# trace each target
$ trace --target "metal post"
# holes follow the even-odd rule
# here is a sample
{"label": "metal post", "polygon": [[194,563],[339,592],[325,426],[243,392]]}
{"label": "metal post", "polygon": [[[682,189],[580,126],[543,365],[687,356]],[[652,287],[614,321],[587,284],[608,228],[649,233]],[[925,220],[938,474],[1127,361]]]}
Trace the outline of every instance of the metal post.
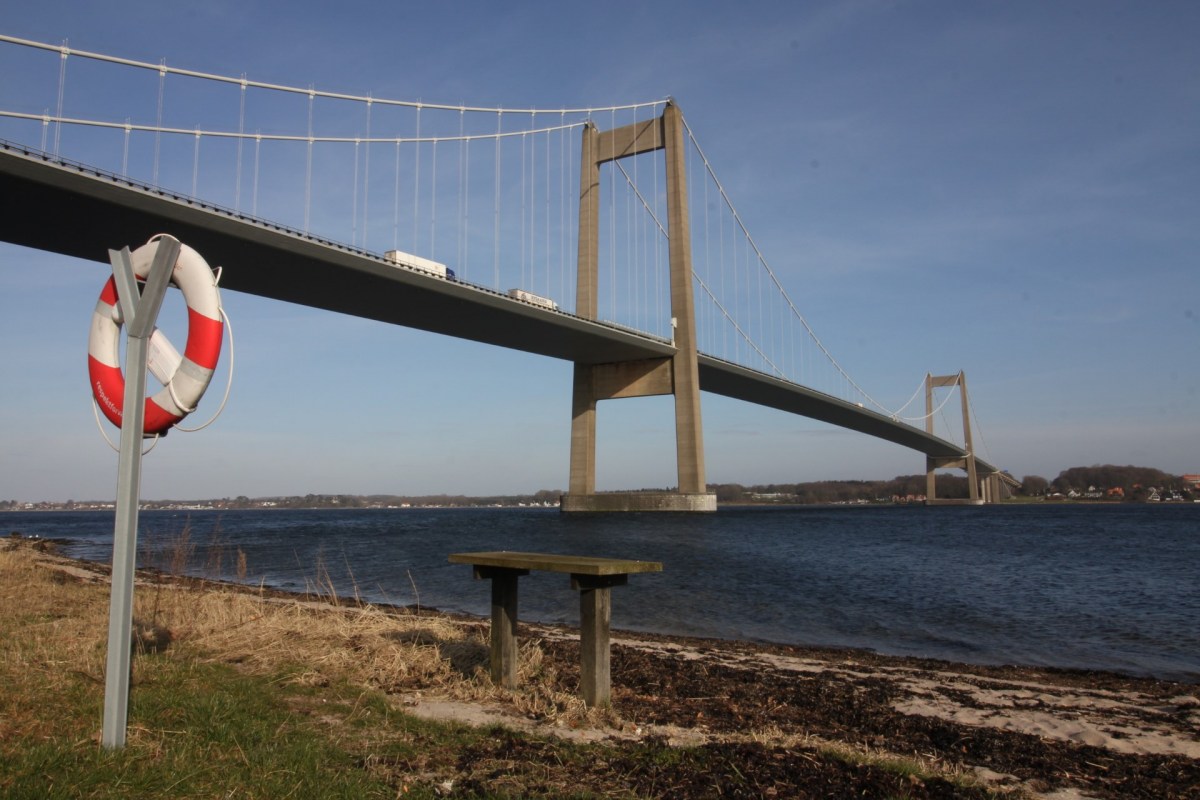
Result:
{"label": "metal post", "polygon": [[129,249],[109,252],[127,333],[125,378],[115,519],[105,697],[101,744],[109,749],[124,748],[126,737],[132,647],[131,638],[133,587],[136,564],[136,547],[146,383],[148,345],[180,248],[179,242],[171,237],[162,237],[159,242],[143,292],[139,294]]}

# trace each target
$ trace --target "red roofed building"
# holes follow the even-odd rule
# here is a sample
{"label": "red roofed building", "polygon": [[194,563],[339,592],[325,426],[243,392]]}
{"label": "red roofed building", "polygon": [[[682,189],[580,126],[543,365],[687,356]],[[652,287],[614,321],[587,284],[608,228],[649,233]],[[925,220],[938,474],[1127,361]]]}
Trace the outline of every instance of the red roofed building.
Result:
{"label": "red roofed building", "polygon": [[1181,480],[1194,489],[1200,489],[1200,474],[1186,474],[1181,476]]}

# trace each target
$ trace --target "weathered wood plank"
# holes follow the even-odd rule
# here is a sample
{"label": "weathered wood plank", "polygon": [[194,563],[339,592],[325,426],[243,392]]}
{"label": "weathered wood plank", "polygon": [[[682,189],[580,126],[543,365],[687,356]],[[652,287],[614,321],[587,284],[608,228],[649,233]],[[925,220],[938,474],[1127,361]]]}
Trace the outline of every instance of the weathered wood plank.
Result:
{"label": "weathered wood plank", "polygon": [[610,664],[611,588],[582,588],[580,593],[581,631],[581,678],[580,691],[587,706],[593,707],[610,705],[611,699]]}
{"label": "weathered wood plank", "polygon": [[492,679],[499,686],[509,689],[516,689],[518,653],[517,636],[518,604],[518,581],[522,570],[489,570],[487,575],[491,580],[491,618],[489,664]]}
{"label": "weathered wood plank", "polygon": [[552,554],[505,551],[457,553],[448,556],[451,563],[467,564],[477,567],[491,567],[504,569],[535,570],[583,575],[613,575],[658,572],[662,571],[662,562]]}

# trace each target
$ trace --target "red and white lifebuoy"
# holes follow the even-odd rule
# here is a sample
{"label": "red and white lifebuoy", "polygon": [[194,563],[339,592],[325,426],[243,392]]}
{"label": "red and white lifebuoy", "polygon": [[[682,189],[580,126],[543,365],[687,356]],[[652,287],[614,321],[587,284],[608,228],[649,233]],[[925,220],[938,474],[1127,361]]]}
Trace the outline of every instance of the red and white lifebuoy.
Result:
{"label": "red and white lifebuoy", "polygon": [[[188,309],[188,337],[183,357],[171,375],[159,376],[165,387],[146,400],[143,430],[146,435],[163,434],[193,410],[209,385],[219,357],[223,333],[219,295],[213,273],[203,258],[192,247],[182,244],[170,280],[182,293]],[[89,339],[89,375],[92,391],[99,408],[114,425],[121,426],[125,381],[119,365],[120,331],[123,321],[114,278],[110,277],[103,288],[93,314]],[[131,260],[136,277],[143,280],[148,274],[158,245],[156,236],[132,253]]]}

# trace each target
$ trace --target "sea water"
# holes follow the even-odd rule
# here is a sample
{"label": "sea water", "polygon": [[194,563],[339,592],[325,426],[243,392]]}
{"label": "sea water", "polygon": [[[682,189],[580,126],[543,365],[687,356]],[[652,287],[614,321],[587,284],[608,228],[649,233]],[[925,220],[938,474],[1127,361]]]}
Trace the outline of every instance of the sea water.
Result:
{"label": "sea water", "polygon": [[[662,561],[663,573],[635,575],[613,593],[613,627],[660,633],[820,646],[864,648],[883,653],[989,664],[1007,663],[1110,670],[1175,679],[1200,681],[1200,504],[1055,505],[967,507],[852,507],[724,508],[715,514],[562,515],[555,509],[399,509],[140,512],[139,564],[167,567],[186,535],[193,574],[237,580],[237,552],[245,553],[245,582],[298,591],[326,591],[329,580],[340,596],[483,615],[489,610],[489,582],[472,580],[470,567],[447,563],[449,553],[484,550],[538,551]],[[112,512],[19,512],[0,515],[4,530],[67,540],[65,554],[101,562],[112,559]],[[520,615],[523,620],[575,624],[579,607],[566,575],[535,573],[521,579]]]}

